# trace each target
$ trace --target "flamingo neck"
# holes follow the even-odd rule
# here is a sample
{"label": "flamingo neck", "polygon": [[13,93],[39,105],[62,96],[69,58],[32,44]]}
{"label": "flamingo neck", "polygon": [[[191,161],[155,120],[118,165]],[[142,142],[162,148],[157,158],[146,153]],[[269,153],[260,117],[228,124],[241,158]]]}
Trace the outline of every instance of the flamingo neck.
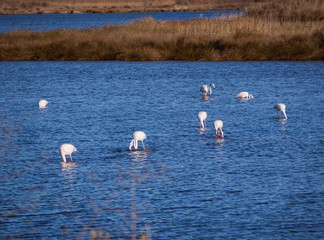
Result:
{"label": "flamingo neck", "polygon": [[64,162],[66,162],[66,160],[65,153],[64,155],[62,151],[61,154],[61,155]]}
{"label": "flamingo neck", "polygon": [[286,110],[282,111],[286,119],[287,119],[287,116],[285,111]]}
{"label": "flamingo neck", "polygon": [[130,143],[129,148],[129,150],[131,150],[134,143],[134,141],[133,139]]}

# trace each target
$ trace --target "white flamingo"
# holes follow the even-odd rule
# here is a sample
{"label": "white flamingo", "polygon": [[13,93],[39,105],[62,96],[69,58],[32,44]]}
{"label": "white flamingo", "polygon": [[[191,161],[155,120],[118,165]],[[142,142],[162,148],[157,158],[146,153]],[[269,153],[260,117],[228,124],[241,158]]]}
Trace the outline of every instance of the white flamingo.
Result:
{"label": "white flamingo", "polygon": [[215,86],[212,82],[209,86],[207,85],[202,85],[200,89],[200,90],[203,94],[203,97],[207,97],[207,94],[210,95],[212,94],[212,88],[215,89]]}
{"label": "white flamingo", "polygon": [[69,144],[65,143],[67,144],[62,144],[60,147],[60,152],[64,162],[66,162],[66,157],[64,156],[69,155],[71,160],[72,162],[73,160],[71,155],[74,151],[78,151],[77,150],[72,144]]}
{"label": "white flamingo", "polygon": [[221,134],[221,138],[224,138],[223,131],[222,132],[223,122],[220,120],[216,120],[215,122],[214,120],[214,124],[216,139],[219,134],[220,132]]}
{"label": "white flamingo", "polygon": [[44,100],[40,100],[38,104],[40,109],[48,108],[47,107],[46,105],[48,104],[48,101]]}
{"label": "white flamingo", "polygon": [[132,149],[132,147],[133,145],[136,151],[138,148],[138,141],[141,141],[143,146],[143,149],[145,149],[144,143],[143,140],[147,138],[145,133],[142,131],[135,131],[133,134],[133,139],[130,144],[129,147],[130,152]]}
{"label": "white flamingo", "polygon": [[246,100],[253,99],[254,98],[252,94],[250,94],[247,92],[242,92],[238,94],[237,93],[236,97],[242,99],[248,99]]}
{"label": "white flamingo", "polygon": [[281,119],[281,113],[282,115],[282,112],[287,120],[286,109],[286,105],[282,103],[278,103],[280,104],[276,104],[274,107],[274,109],[278,110],[277,111],[277,115],[276,119],[277,118]]}
{"label": "white flamingo", "polygon": [[200,124],[200,128],[204,128],[206,127],[206,123],[207,113],[204,111],[202,111],[198,113],[198,117]]}

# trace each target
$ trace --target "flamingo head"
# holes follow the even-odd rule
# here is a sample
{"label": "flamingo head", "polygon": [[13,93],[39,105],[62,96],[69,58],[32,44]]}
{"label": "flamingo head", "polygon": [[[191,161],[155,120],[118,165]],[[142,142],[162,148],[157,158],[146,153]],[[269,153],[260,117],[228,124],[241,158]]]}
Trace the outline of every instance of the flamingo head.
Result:
{"label": "flamingo head", "polygon": [[77,150],[74,146],[73,151],[74,152],[78,151]]}
{"label": "flamingo head", "polygon": [[254,96],[251,94],[249,94],[249,98],[252,99],[254,99]]}
{"label": "flamingo head", "polygon": [[209,86],[212,86],[215,90],[215,85],[213,83]]}

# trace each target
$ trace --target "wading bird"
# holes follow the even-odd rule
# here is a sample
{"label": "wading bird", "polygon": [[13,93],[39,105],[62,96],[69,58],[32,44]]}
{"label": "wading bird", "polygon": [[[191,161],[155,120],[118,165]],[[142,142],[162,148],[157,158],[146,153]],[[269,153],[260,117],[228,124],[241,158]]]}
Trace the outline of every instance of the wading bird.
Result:
{"label": "wading bird", "polygon": [[223,122],[220,120],[216,120],[215,122],[214,120],[214,124],[216,139],[219,134],[220,132],[221,134],[221,138],[224,138],[223,131],[222,132]]}
{"label": "wading bird", "polygon": [[130,152],[132,149],[132,147],[133,145],[136,151],[138,148],[138,141],[141,141],[143,146],[143,149],[145,149],[145,147],[143,141],[143,140],[147,138],[145,133],[142,131],[135,131],[133,134],[133,139],[130,144],[129,147]]}
{"label": "wading bird", "polygon": [[200,90],[203,94],[203,98],[207,97],[207,94],[210,95],[212,94],[212,88],[215,89],[215,86],[212,82],[209,86],[207,85],[202,85],[200,89]]}
{"label": "wading bird", "polygon": [[198,119],[200,123],[200,128],[204,128],[206,127],[206,123],[207,113],[204,111],[202,111],[198,113]]}
{"label": "wading bird", "polygon": [[66,157],[64,156],[69,155],[71,160],[72,162],[73,160],[71,155],[74,151],[78,151],[77,150],[73,145],[69,144],[64,144],[60,146],[60,152],[64,162],[66,162]]}
{"label": "wading bird", "polygon": [[274,109],[278,110],[277,111],[277,115],[276,119],[277,118],[281,119],[281,114],[283,113],[286,119],[287,119],[286,111],[286,107],[285,104],[281,103],[277,104],[274,106]]}
{"label": "wading bird", "polygon": [[46,106],[48,102],[49,101],[44,100],[40,100],[38,104],[39,106],[39,108],[44,109],[42,108],[47,108],[47,106]]}
{"label": "wading bird", "polygon": [[250,94],[247,92],[242,92],[238,94],[237,93],[236,97],[242,99],[248,99],[246,100],[250,99],[253,99],[254,98],[252,94]]}

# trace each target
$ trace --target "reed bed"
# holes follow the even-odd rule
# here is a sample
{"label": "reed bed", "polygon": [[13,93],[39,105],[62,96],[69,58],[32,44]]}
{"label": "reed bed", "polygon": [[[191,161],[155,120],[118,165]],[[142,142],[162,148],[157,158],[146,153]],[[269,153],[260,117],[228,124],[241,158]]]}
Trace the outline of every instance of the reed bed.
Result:
{"label": "reed bed", "polygon": [[255,60],[324,60],[324,21],[319,19],[303,21],[297,20],[273,20],[266,17],[258,17],[254,15],[248,15],[221,19],[162,22],[148,18],[133,22],[127,25],[107,25],[103,27],[80,30],[58,30],[43,32],[17,31],[5,34],[0,34],[0,61],[21,60],[114,60],[137,61],[172,60],[201,61],[215,61],[232,60],[236,61]]}
{"label": "reed bed", "polygon": [[[0,0],[0,14],[28,14],[59,13],[97,13],[120,12],[131,12],[180,11],[216,10],[227,9],[242,9],[250,5],[256,1],[254,0],[90,0],[92,1],[86,0]],[[261,2],[266,0],[257,0]]]}

